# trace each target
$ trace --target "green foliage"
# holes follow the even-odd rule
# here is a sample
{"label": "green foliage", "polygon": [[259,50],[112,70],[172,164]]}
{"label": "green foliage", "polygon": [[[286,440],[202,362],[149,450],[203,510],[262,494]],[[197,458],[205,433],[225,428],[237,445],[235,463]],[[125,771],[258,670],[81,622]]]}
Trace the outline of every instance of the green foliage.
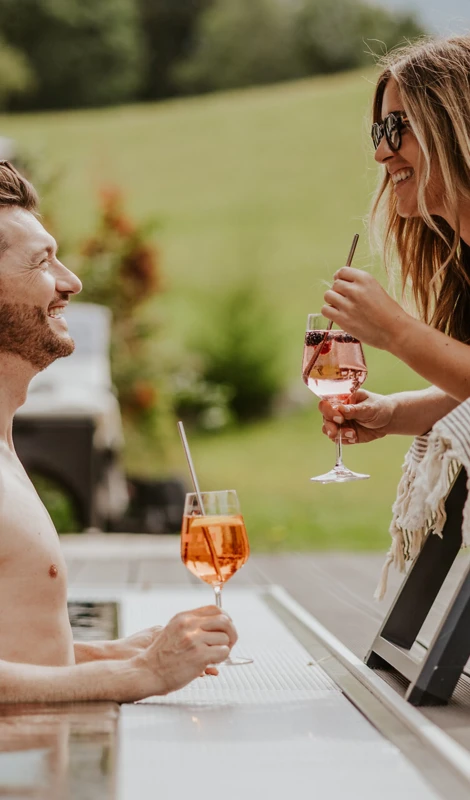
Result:
{"label": "green foliage", "polygon": [[82,528],[74,505],[70,496],[64,488],[52,479],[41,474],[34,473],[30,476],[39,496],[47,508],[56,529],[59,533],[66,533],[79,532]]}
{"label": "green foliage", "polygon": [[210,328],[201,344],[200,351],[203,362],[202,375],[209,385],[225,387],[230,408],[237,420],[244,421],[269,415],[273,401],[283,385],[283,378],[280,366],[280,332],[273,318],[273,313],[265,303],[257,283],[250,278],[244,278],[230,287],[214,301]]}
{"label": "green foliage", "polygon": [[139,87],[142,66],[138,16],[134,0],[32,0],[0,0],[0,29],[8,43],[26,53],[35,76],[35,87],[25,96],[16,100],[13,107],[26,108],[57,108],[99,105],[121,102],[134,96]]}
{"label": "green foliage", "polygon": [[[234,420],[230,408],[230,402],[232,395],[231,386],[213,384],[203,378],[200,371],[192,363],[191,367],[173,376],[171,383],[171,396],[173,405],[178,418],[182,420],[187,424],[209,431],[219,430],[230,424]],[[191,362],[195,361],[192,355]]]}
{"label": "green foliage", "polygon": [[407,13],[393,14],[385,9],[357,0],[337,0],[333,3],[329,0],[303,0],[296,19],[296,40],[299,53],[308,75],[349,69],[360,65],[373,63],[373,54],[382,54],[408,38],[416,37],[423,32],[413,15]]}
{"label": "green foliage", "polygon": [[177,84],[186,91],[206,91],[270,83],[318,73],[346,70],[364,63],[372,63],[371,52],[381,52],[394,46],[407,37],[413,37],[423,32],[412,14],[395,14],[361,0],[302,0],[286,3],[281,0],[214,0],[213,4],[200,16],[195,47],[186,59],[175,67],[174,74]]}
{"label": "green foliage", "polygon": [[177,93],[177,87],[172,76],[172,68],[176,62],[186,57],[193,44],[194,30],[200,13],[209,6],[211,0],[137,0],[141,22],[145,53],[144,75],[140,95],[146,99],[166,97]]}
{"label": "green foliage", "polygon": [[34,86],[34,75],[26,55],[18,49],[10,45],[1,36],[0,41],[0,107],[4,108],[10,99],[21,96]]}
{"label": "green foliage", "polygon": [[175,80],[182,89],[190,91],[205,91],[217,89],[247,86],[254,84],[270,83],[299,76],[302,72],[292,37],[292,12],[288,5],[274,0],[214,0],[213,4],[200,17],[195,48],[186,60],[174,69]]}

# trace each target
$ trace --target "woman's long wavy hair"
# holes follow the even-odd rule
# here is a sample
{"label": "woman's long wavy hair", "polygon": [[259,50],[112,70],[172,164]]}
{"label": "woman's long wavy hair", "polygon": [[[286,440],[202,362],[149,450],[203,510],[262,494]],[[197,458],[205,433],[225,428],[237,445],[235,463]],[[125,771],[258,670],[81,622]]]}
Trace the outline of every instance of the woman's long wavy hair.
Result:
{"label": "woman's long wavy hair", "polygon": [[[385,232],[383,244],[385,263],[388,268],[397,252],[400,261],[403,292],[409,286],[421,318],[430,325],[464,342],[470,342],[470,248],[460,238],[459,214],[463,203],[470,205],[470,35],[437,40],[422,40],[389,54],[382,63],[382,71],[377,83],[373,105],[373,120],[380,123],[383,95],[388,81],[392,78],[396,81],[403,105],[421,149],[418,185],[418,203],[419,217],[404,219],[397,214],[396,197],[390,177],[386,171],[372,207],[371,222],[376,222],[382,210],[385,218]],[[451,224],[428,211],[427,200],[432,195],[431,170],[436,173],[441,175],[445,213]]]}

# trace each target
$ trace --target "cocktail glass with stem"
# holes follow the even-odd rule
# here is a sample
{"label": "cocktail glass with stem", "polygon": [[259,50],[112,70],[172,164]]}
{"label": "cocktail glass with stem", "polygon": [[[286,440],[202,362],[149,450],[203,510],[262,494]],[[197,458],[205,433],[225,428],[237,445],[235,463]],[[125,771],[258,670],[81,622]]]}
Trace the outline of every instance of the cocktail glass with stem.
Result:
{"label": "cocktail glass with stem", "polygon": [[[359,340],[342,330],[328,329],[328,320],[320,314],[310,314],[308,317],[304,345],[302,369],[302,376],[305,383],[315,395],[330,402],[333,407],[347,403],[352,395],[363,383],[368,375],[362,346]],[[337,483],[367,479],[370,475],[353,472],[344,465],[342,459],[342,435],[340,426],[336,441],[336,463],[332,470],[321,475],[312,477],[311,481],[323,483]]]}
{"label": "cocktail glass with stem", "polygon": [[[191,573],[213,587],[215,595],[215,602],[218,608],[222,608],[222,587],[247,561],[250,551],[245,525],[241,512],[236,490],[217,491],[200,493],[204,513],[202,515],[197,493],[187,493],[185,503],[181,536],[181,553],[182,561]],[[248,664],[253,662],[252,658],[230,657],[221,663],[228,666]]]}

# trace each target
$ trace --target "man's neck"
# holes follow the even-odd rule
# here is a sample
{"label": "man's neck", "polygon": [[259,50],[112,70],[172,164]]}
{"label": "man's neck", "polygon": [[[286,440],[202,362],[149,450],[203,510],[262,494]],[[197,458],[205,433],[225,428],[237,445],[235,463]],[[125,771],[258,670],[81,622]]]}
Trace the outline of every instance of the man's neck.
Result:
{"label": "man's neck", "polygon": [[26,399],[29,384],[37,371],[32,365],[16,356],[2,353],[0,357],[0,442],[7,445],[10,450],[14,451],[12,434],[13,418],[18,408],[23,405]]}

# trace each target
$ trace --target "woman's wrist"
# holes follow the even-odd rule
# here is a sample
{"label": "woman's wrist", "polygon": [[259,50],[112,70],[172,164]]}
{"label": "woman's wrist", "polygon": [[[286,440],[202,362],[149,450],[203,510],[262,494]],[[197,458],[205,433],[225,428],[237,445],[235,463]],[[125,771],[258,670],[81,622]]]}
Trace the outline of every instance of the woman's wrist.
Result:
{"label": "woman's wrist", "polygon": [[429,328],[425,324],[410,315],[404,311],[393,319],[393,323],[390,327],[386,350],[396,357],[401,360],[406,361],[406,353],[412,340],[416,335],[423,334]]}

